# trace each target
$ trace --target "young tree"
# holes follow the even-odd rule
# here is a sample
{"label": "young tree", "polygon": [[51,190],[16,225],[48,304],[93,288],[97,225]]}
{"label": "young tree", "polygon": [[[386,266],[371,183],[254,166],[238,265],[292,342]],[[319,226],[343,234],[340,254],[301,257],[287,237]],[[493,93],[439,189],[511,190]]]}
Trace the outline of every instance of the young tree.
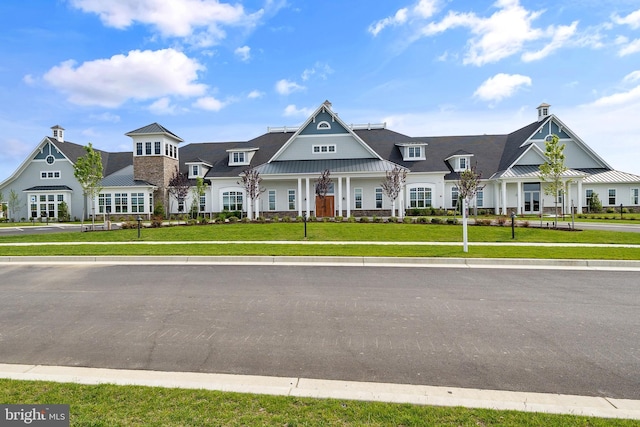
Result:
{"label": "young tree", "polygon": [[[316,180],[315,185],[315,193],[320,199],[322,203],[322,212],[324,213],[326,210],[326,197],[330,189],[332,181],[330,177],[330,171],[327,169],[321,173],[320,177]],[[316,206],[316,217],[318,213]]]}
{"label": "young tree", "polygon": [[0,217],[4,217],[5,209],[5,201],[3,193],[0,190]]}
{"label": "young tree", "polygon": [[[176,165],[174,171],[169,181],[168,191],[170,195],[178,201],[178,204],[183,206],[186,198],[189,192],[190,188],[189,180],[187,174],[180,172]],[[169,209],[169,217],[173,211],[172,206],[172,201],[170,196]]]}
{"label": "young tree", "polygon": [[267,188],[261,188],[260,183],[261,185],[262,179],[258,171],[250,167],[241,174],[242,181],[238,183],[243,185],[249,202],[247,205],[247,216],[250,220],[255,219],[254,217],[255,207],[260,194],[264,192]]}
{"label": "young tree", "polygon": [[484,186],[480,185],[481,173],[476,173],[476,166],[474,165],[460,173],[457,183],[459,197],[462,201],[463,234],[463,251],[468,253],[468,215],[467,211],[470,202]]}
{"label": "young tree", "polygon": [[74,166],[74,175],[80,184],[83,190],[83,195],[85,199],[83,205],[83,212],[82,219],[84,221],[86,205],[86,199],[88,196],[91,202],[92,216],[92,229],[95,229],[95,198],[100,192],[102,188],[100,184],[103,177],[103,167],[100,153],[94,150],[90,142],[88,145],[84,147],[86,152],[85,156],[79,157]]}
{"label": "young tree", "polygon": [[558,196],[564,189],[565,184],[562,180],[562,176],[568,170],[564,163],[565,157],[564,152],[565,144],[559,144],[559,139],[557,135],[553,135],[551,140],[545,141],[545,155],[546,159],[544,163],[539,166],[540,174],[541,179],[548,182],[544,189],[544,194],[553,196],[555,211],[554,227],[557,227],[558,215]]}
{"label": "young tree", "polygon": [[[395,204],[406,182],[407,169],[396,166],[392,170],[386,172],[386,179],[381,185],[382,189],[392,202],[391,217],[395,216]],[[402,217],[401,212],[403,208],[399,208],[399,217]]]}
{"label": "young tree", "polygon": [[16,215],[22,206],[21,200],[19,195],[13,188],[10,192],[8,200],[8,209],[11,214],[11,218],[12,222],[16,222]]}
{"label": "young tree", "polygon": [[198,217],[199,216],[200,210],[200,198],[205,195],[208,187],[208,184],[203,181],[205,180],[201,177],[196,177],[196,186],[192,188],[194,201],[191,205],[195,206],[195,211]]}

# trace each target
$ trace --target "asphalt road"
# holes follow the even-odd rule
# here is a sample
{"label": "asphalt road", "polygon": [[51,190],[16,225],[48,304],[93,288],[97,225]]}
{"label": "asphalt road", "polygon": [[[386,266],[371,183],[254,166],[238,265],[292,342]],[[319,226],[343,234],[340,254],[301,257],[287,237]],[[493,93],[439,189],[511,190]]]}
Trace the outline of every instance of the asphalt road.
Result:
{"label": "asphalt road", "polygon": [[231,373],[387,382],[600,396],[640,399],[640,286],[636,272],[477,269],[244,266],[41,266],[1,265],[0,270],[0,362],[177,371]]}

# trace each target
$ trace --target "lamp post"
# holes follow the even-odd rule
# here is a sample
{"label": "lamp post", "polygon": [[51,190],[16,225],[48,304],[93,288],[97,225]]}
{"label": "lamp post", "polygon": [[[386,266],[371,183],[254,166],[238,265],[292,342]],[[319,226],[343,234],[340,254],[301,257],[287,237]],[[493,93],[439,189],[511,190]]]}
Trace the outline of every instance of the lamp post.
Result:
{"label": "lamp post", "polygon": [[623,219],[623,205],[621,202],[620,206],[620,210],[621,220]]}
{"label": "lamp post", "polygon": [[514,211],[512,211],[511,214],[511,221],[512,235],[512,239],[515,239],[515,219],[516,215]]}
{"label": "lamp post", "polygon": [[307,236],[307,219],[306,212],[303,216],[304,228],[304,237],[306,240]]}
{"label": "lamp post", "polygon": [[137,231],[138,239],[140,239],[141,235],[141,225],[142,219],[140,215],[139,214],[136,220],[137,220]]}

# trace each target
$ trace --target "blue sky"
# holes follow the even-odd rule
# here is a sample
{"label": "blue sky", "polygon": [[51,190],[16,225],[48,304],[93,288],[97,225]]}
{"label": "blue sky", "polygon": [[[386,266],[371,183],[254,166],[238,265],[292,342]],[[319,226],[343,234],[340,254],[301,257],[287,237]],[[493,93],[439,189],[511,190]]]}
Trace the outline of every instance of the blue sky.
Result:
{"label": "blue sky", "polygon": [[640,174],[640,6],[636,0],[494,1],[419,0],[415,1],[326,0],[321,2],[286,0],[29,0],[2,0],[0,7],[3,24],[0,30],[0,88],[3,100],[0,106],[0,181],[11,175],[55,124],[64,127],[69,141],[110,151],[131,151],[131,145],[124,133],[157,121],[189,142],[242,141],[261,135],[270,126],[299,125],[326,99],[347,123],[386,123],[391,129],[413,136],[508,133],[534,121],[539,103],[550,103],[551,111],[617,170]]}

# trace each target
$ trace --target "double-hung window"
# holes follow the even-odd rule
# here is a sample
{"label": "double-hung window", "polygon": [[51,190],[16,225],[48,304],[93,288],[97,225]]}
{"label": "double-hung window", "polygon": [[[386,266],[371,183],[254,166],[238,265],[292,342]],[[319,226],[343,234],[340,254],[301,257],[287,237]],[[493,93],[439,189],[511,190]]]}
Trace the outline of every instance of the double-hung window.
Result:
{"label": "double-hung window", "polygon": [[363,189],[361,188],[356,188],[354,189],[355,201],[355,209],[362,209],[363,204],[362,203],[362,199]]}
{"label": "double-hung window", "polygon": [[292,189],[288,189],[288,209],[291,210],[295,210],[296,208],[296,190]]}
{"label": "double-hung window", "polygon": [[612,205],[616,205],[616,189],[609,189],[608,192],[608,204],[614,206]]}
{"label": "double-hung window", "polygon": [[268,193],[268,209],[271,211],[275,211],[276,209],[276,191],[274,190],[269,190]]}

